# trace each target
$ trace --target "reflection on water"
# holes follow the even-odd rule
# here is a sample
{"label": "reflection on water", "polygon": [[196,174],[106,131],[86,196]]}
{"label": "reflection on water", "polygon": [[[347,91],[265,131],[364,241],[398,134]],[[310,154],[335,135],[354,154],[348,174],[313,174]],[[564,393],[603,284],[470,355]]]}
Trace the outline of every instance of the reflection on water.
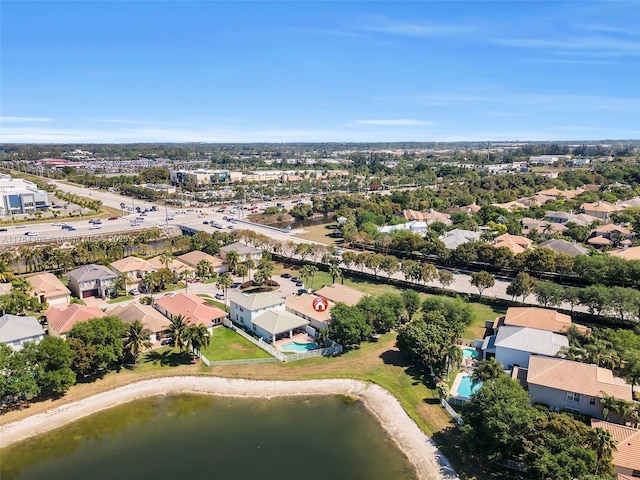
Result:
{"label": "reflection on water", "polygon": [[185,478],[248,479],[275,480],[303,478],[307,480],[324,479],[414,479],[415,475],[408,461],[360,402],[350,403],[338,397],[320,397],[261,400],[195,395],[179,395],[144,399],[101,412],[49,433],[19,443],[0,451],[0,476],[1,480],[18,479],[138,479],[151,478],[155,480]]}

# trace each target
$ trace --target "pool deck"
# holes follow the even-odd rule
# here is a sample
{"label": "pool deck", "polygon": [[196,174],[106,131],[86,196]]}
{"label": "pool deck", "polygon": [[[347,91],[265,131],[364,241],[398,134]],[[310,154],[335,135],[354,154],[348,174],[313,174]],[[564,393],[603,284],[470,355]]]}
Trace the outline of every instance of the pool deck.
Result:
{"label": "pool deck", "polygon": [[275,344],[276,348],[280,351],[287,352],[291,353],[291,351],[286,351],[281,349],[281,345],[292,342],[305,343],[310,343],[316,341],[312,337],[305,333],[294,334],[291,338],[286,338],[277,340]]}
{"label": "pool deck", "polygon": [[462,377],[468,375],[465,373],[461,372],[457,374],[453,384],[450,390],[450,396],[452,397],[467,398],[465,397],[459,397],[458,394],[458,389],[462,379]]}

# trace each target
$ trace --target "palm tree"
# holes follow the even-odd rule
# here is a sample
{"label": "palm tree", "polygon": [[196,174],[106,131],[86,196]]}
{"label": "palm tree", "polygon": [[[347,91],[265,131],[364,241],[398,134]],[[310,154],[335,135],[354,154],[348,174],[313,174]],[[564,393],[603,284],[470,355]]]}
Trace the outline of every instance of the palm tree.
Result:
{"label": "palm tree", "polygon": [[231,275],[227,272],[221,275],[220,275],[217,281],[216,285],[219,290],[222,290],[225,298],[225,308],[227,305],[227,293],[228,289],[233,283],[233,279]]}
{"label": "palm tree", "polygon": [[251,270],[256,268],[256,265],[254,260],[250,259],[243,263],[246,265],[247,269],[247,275],[250,279],[251,275]]}
{"label": "palm tree", "polygon": [[189,345],[195,355],[199,357],[202,348],[207,348],[210,342],[210,337],[209,332],[205,326],[201,324],[197,325],[190,325],[187,330],[187,337]]}
{"label": "palm tree", "polygon": [[32,289],[32,286],[29,281],[25,278],[15,278],[11,280],[12,289],[19,291],[27,295],[31,293]]}
{"label": "palm tree", "polygon": [[177,346],[181,354],[185,346],[185,338],[188,325],[186,317],[183,315],[174,315],[170,320],[169,331],[169,335],[174,341],[176,348]]}
{"label": "palm tree", "polygon": [[602,466],[610,463],[613,452],[617,450],[616,446],[617,442],[612,436],[610,431],[599,428],[590,429],[589,436],[589,445],[595,450],[596,456],[596,466],[595,475],[598,475]]}
{"label": "palm tree", "polygon": [[480,382],[486,382],[495,379],[504,374],[503,365],[494,358],[496,357],[493,357],[488,360],[484,360],[479,363],[477,368],[474,371],[472,375],[472,384],[476,384]]}
{"label": "palm tree", "polygon": [[125,336],[124,344],[124,348],[127,354],[129,354],[132,359],[134,364],[136,364],[140,352],[146,349],[151,348],[152,344],[149,338],[152,333],[147,327],[146,329],[140,320],[135,320],[128,324]]}
{"label": "palm tree", "polygon": [[159,275],[158,271],[154,271],[147,274],[144,278],[142,282],[149,292],[152,293],[161,286],[162,280]]}
{"label": "palm tree", "polygon": [[305,265],[300,268],[299,273],[301,279],[306,283],[310,276],[311,276],[310,265]]}
{"label": "palm tree", "polygon": [[200,260],[196,266],[196,274],[199,278],[204,279],[208,278],[211,273],[212,264],[211,266],[211,264],[208,260],[204,259]]}
{"label": "palm tree", "polygon": [[127,288],[128,290],[129,281],[129,277],[127,273],[123,273],[119,274],[114,283],[114,287],[118,292],[122,291],[126,294]]}
{"label": "palm tree", "polygon": [[331,264],[329,267],[329,274],[331,275],[332,279],[332,283],[335,283],[337,277],[338,278],[339,278],[343,275],[339,266],[335,264]]}
{"label": "palm tree", "polygon": [[446,352],[447,376],[447,381],[449,378],[449,374],[453,365],[455,368],[459,369],[463,359],[463,353],[461,348],[456,345],[450,345]]}
{"label": "palm tree", "polygon": [[170,253],[168,252],[164,252],[166,253],[161,254],[159,258],[159,261],[166,267],[164,268],[168,268],[169,264],[173,261],[175,257]]}
{"label": "palm tree", "polygon": [[232,250],[226,253],[226,261],[228,265],[228,270],[232,272],[235,272],[240,259],[240,256],[238,252],[234,250]]}
{"label": "palm tree", "polygon": [[243,264],[239,264],[236,268],[236,274],[242,278],[243,284],[248,273],[248,269],[249,270],[246,264],[242,263]]}

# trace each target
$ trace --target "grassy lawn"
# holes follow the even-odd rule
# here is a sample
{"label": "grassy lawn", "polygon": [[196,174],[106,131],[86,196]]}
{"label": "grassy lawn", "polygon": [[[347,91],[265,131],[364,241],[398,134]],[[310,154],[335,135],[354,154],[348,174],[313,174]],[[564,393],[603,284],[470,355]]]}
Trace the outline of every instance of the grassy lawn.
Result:
{"label": "grassy lawn", "polygon": [[135,296],[131,295],[124,295],[126,296],[122,296],[111,299],[106,302],[106,303],[110,304],[114,304],[123,302],[129,300],[131,300],[135,298]]}
{"label": "grassy lawn", "polygon": [[493,320],[498,316],[506,314],[506,307],[495,305],[489,305],[473,302],[469,302],[475,313],[475,319],[472,325],[468,327],[465,333],[465,338],[470,339],[483,338],[485,330],[484,326],[485,320]]}
{"label": "grassy lawn", "polygon": [[340,246],[343,242],[342,238],[336,238],[328,236],[335,231],[336,223],[329,223],[331,224],[326,224],[303,227],[305,233],[294,235],[297,237],[327,245],[333,245]]}
{"label": "grassy lawn", "polygon": [[261,358],[270,358],[270,355],[227,327],[219,327],[214,329],[210,339],[210,345],[202,352],[205,357],[211,361],[234,360]]}
{"label": "grassy lawn", "polygon": [[198,296],[202,298],[208,303],[213,306],[217,307],[225,311],[226,311],[227,308],[225,304],[214,299],[214,298],[207,294],[195,294]]}

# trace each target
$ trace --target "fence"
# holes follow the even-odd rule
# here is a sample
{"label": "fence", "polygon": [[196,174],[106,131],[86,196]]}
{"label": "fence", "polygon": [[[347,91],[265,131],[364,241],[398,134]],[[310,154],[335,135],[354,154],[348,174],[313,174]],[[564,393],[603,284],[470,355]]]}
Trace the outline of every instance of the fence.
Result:
{"label": "fence", "polygon": [[289,362],[299,360],[306,358],[310,358],[320,356],[329,356],[338,354],[342,353],[342,345],[335,344],[331,347],[311,350],[304,352],[297,353],[288,355],[285,355],[285,362]]}
{"label": "fence", "polygon": [[268,353],[281,362],[285,362],[285,355],[274,348],[270,345],[260,339],[255,338],[245,332],[240,328],[236,327],[230,319],[226,318],[223,321],[224,326],[234,331],[255,345]]}
{"label": "fence", "polygon": [[200,357],[204,364],[208,366],[226,366],[239,365],[258,364],[273,363],[279,361],[275,358],[270,358],[248,359],[231,360],[221,361],[212,361],[208,360],[205,356],[201,354]]}
{"label": "fence", "polygon": [[442,398],[441,401],[442,406],[444,407],[447,412],[451,415],[458,424],[459,425],[463,425],[464,421],[444,398]]}

